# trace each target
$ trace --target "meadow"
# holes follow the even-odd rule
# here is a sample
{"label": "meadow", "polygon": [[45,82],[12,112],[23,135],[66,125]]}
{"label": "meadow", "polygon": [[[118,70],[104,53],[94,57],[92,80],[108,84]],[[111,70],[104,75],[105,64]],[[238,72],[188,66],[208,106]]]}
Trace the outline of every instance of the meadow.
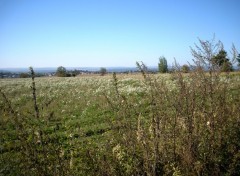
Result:
{"label": "meadow", "polygon": [[177,71],[171,74],[148,74],[143,64],[138,66],[142,74],[109,74],[105,76],[83,76],[64,78],[55,77],[14,79],[0,79],[1,94],[0,103],[1,110],[0,129],[1,136],[0,161],[0,175],[238,175],[240,171],[240,146],[239,142],[240,136],[240,77],[239,73],[222,73],[218,72],[210,73],[199,70],[186,74]]}

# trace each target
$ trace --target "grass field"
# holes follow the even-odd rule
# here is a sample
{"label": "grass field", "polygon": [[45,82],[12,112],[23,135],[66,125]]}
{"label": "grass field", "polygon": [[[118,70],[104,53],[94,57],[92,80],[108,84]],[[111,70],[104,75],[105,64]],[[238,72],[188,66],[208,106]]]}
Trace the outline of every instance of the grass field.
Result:
{"label": "grass field", "polygon": [[66,78],[51,77],[35,78],[37,105],[39,112],[39,117],[36,116],[36,110],[34,106],[32,82],[31,78],[19,79],[0,79],[0,87],[2,95],[0,99],[0,132],[1,136],[0,143],[0,175],[200,175],[217,174],[234,175],[240,173],[240,147],[239,143],[240,135],[239,127],[240,109],[240,74],[229,74],[213,76],[198,72],[189,74],[176,73],[172,74],[120,74],[115,77],[111,75],[101,76],[82,76]]}

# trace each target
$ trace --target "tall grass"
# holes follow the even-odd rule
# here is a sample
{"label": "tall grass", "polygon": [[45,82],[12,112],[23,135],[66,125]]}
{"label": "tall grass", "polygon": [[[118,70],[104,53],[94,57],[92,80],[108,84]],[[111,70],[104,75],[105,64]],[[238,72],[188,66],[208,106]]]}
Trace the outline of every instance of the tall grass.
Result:
{"label": "tall grass", "polygon": [[[119,82],[115,74],[113,75],[114,87],[111,97],[106,97],[109,103],[109,108],[113,109],[114,113],[114,119],[112,122],[113,136],[110,142],[111,146],[107,145],[106,153],[112,156],[111,167],[101,168],[106,175],[214,175],[236,175],[240,174],[240,143],[238,142],[240,138],[240,112],[239,105],[240,99],[239,78],[234,80],[229,73],[221,74],[220,68],[211,62],[211,57],[221,49],[221,43],[215,43],[200,40],[200,46],[197,46],[196,50],[192,49],[193,54],[195,58],[195,70],[188,74],[183,74],[176,64],[175,72],[171,74],[171,80],[175,83],[174,88],[169,88],[167,79],[162,78],[158,79],[147,73],[146,65],[137,63],[137,65],[142,74],[147,91],[136,96],[127,97],[123,94],[119,93]],[[205,72],[202,68],[208,66],[208,72]]]}
{"label": "tall grass", "polygon": [[[240,95],[240,76],[228,73],[222,74],[219,68],[211,62],[211,57],[221,49],[221,44],[207,41],[200,40],[200,45],[191,50],[195,59],[194,70],[187,74],[181,72],[180,67],[176,64],[173,73],[166,75],[153,75],[148,73],[147,68],[143,63],[136,63],[142,75],[142,79],[122,79],[114,73],[111,81],[106,81],[95,90],[91,92],[87,86],[92,81],[86,80],[81,87],[76,86],[68,89],[69,93],[85,87],[85,91],[79,99],[73,96],[67,98],[75,100],[68,109],[61,109],[59,105],[52,105],[55,101],[67,102],[66,96],[67,92],[61,92],[62,95],[49,95],[53,98],[39,97],[38,85],[35,81],[34,71],[30,67],[31,77],[31,87],[28,94],[31,95],[31,99],[23,100],[27,105],[23,106],[12,103],[6,87],[1,87],[0,111],[1,115],[0,124],[1,139],[0,158],[0,175],[142,175],[152,176],[165,175],[240,175],[240,169]],[[204,67],[208,67],[208,72],[204,71]],[[90,97],[83,97],[84,93]],[[92,123],[97,123],[93,128]],[[86,128],[84,124],[91,126]],[[69,84],[73,80],[68,80]]]}
{"label": "tall grass", "polygon": [[[50,122],[55,119],[53,112],[52,112],[46,116],[44,116],[40,113],[39,106],[37,102],[37,96],[35,82],[35,74],[32,68],[30,68],[32,79],[32,84],[31,88],[32,92],[32,112],[27,109],[15,110],[14,109],[10,101],[1,89],[1,93],[3,98],[3,104],[1,104],[3,108],[1,112],[2,117],[1,122],[1,135],[2,139],[1,143],[3,150],[1,150],[1,169],[0,174],[4,175],[69,175],[69,159],[63,147],[64,143],[61,143],[61,141],[57,134],[58,127],[57,129],[54,123],[53,126]],[[54,132],[50,134],[48,133],[49,128],[53,128]],[[45,108],[43,105],[41,109]]]}

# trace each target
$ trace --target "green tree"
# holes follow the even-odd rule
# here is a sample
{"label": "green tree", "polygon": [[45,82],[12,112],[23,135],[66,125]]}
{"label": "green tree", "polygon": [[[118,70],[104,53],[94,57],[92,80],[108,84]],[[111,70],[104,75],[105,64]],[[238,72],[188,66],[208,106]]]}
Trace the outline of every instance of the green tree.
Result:
{"label": "green tree", "polygon": [[27,78],[31,76],[27,73],[22,73],[18,76],[21,78]]}
{"label": "green tree", "polygon": [[182,72],[184,73],[188,73],[190,70],[189,66],[185,64],[184,64],[181,69]]}
{"label": "green tree", "polygon": [[107,69],[103,67],[101,67],[99,73],[100,71],[100,75],[103,76],[107,73]]}
{"label": "green tree", "polygon": [[166,58],[163,56],[162,55],[159,59],[159,61],[158,68],[160,73],[164,73],[168,72],[168,67]]}
{"label": "green tree", "polygon": [[75,69],[74,70],[73,72],[72,70],[72,76],[74,77],[78,75],[79,73],[79,71]]}
{"label": "green tree", "polygon": [[56,76],[61,77],[66,77],[67,75],[67,71],[65,67],[61,66],[59,66],[56,71]]}
{"label": "green tree", "polygon": [[222,72],[223,71],[224,72],[231,71],[233,70],[232,65],[231,63],[227,57],[227,52],[223,49],[221,49],[218,54],[213,57],[212,60],[213,64],[214,64],[220,68]]}
{"label": "green tree", "polygon": [[240,70],[240,55],[239,53],[236,59],[237,61],[237,65],[239,68]]}

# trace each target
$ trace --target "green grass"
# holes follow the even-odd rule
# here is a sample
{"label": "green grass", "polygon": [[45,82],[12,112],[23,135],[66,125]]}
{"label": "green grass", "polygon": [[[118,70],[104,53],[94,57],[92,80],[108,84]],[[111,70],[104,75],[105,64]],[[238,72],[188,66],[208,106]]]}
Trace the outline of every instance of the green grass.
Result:
{"label": "green grass", "polygon": [[[113,85],[115,80],[110,76],[83,76],[66,78],[48,77],[35,79],[36,85],[37,102],[40,112],[40,119],[35,119],[32,96],[31,79],[0,79],[0,88],[10,101],[15,114],[11,115],[6,106],[6,102],[1,96],[0,101],[0,138],[0,175],[22,175],[26,174],[43,175],[47,173],[51,175],[93,175],[98,173],[98,175],[122,173],[126,175],[137,174],[142,161],[142,169],[146,168],[144,149],[149,150],[152,160],[152,154],[155,143],[151,140],[156,138],[156,134],[151,131],[156,119],[161,120],[161,137],[159,141],[163,141],[164,145],[160,145],[165,151],[164,157],[168,158],[168,153],[171,153],[173,130],[179,131],[176,151],[180,153],[178,157],[183,157],[181,153],[184,135],[187,135],[184,118],[189,116],[189,102],[196,100],[196,111],[193,118],[203,116],[200,105],[202,96],[201,84],[197,84],[189,74],[185,74],[183,80],[186,90],[182,90],[180,79],[168,74],[150,75],[152,83],[144,80],[142,75],[118,75],[117,87]],[[227,84],[225,103],[230,104],[225,108],[236,108],[239,104],[240,88],[240,74],[220,76],[219,88]],[[175,174],[181,171],[186,173],[191,171],[180,168],[181,164],[175,167],[176,161],[169,165],[164,166],[165,172],[176,170]],[[143,144],[136,142],[139,131],[139,124],[141,120],[141,128],[146,135],[142,139]],[[43,141],[42,148],[35,143],[39,139],[35,133],[39,130],[43,132]],[[179,126],[175,127],[173,121],[176,115],[182,117],[178,119]],[[27,161],[28,155],[34,156],[39,155],[37,160]],[[227,120],[235,124],[235,117]],[[117,146],[121,146],[118,153],[114,152]],[[228,134],[234,138],[239,134]],[[42,171],[39,165],[46,166]],[[200,87],[198,91],[193,83]],[[213,108],[206,103],[206,108]],[[206,124],[199,122],[206,129]],[[180,110],[173,106],[180,106]],[[203,162],[199,160],[194,164]],[[226,128],[226,134],[230,132]],[[208,136],[208,132],[202,135]],[[193,95],[192,91],[197,91]],[[146,144],[149,148],[144,148]],[[119,95],[115,90],[118,89]],[[169,148],[164,149],[167,145]]]}

